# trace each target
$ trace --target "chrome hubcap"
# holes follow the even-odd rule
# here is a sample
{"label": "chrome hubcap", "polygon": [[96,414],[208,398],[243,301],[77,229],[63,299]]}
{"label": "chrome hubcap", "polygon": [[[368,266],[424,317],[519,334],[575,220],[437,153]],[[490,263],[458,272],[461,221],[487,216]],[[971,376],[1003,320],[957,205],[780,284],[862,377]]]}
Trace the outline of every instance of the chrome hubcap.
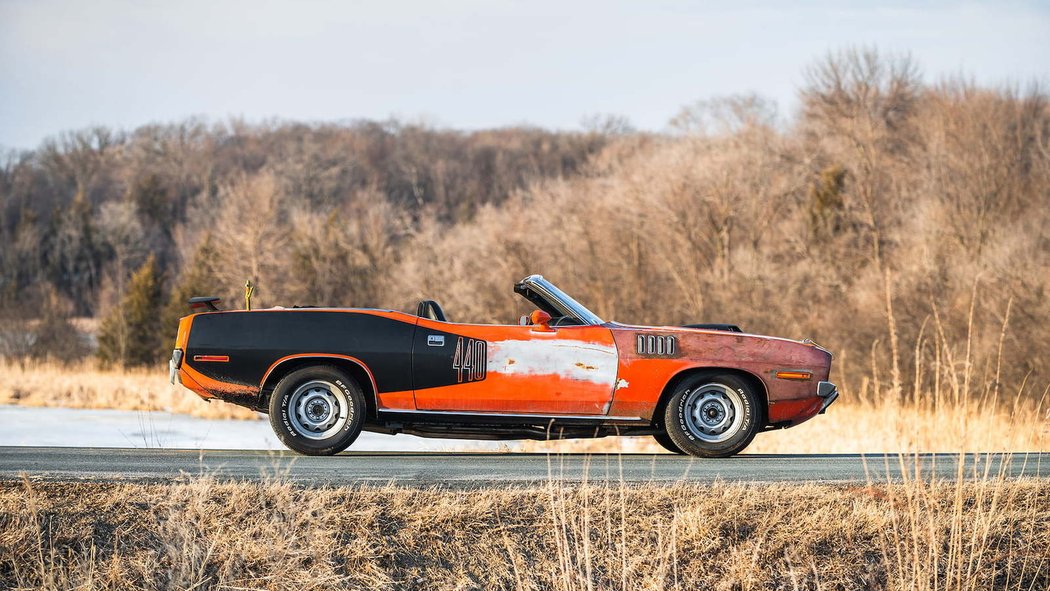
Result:
{"label": "chrome hubcap", "polygon": [[289,401],[289,418],[292,426],[298,434],[310,439],[324,439],[333,435],[344,427],[348,416],[349,406],[345,395],[341,389],[326,381],[314,380],[299,386],[293,393]]}
{"label": "chrome hubcap", "polygon": [[693,435],[705,442],[715,443],[727,440],[738,432],[743,421],[743,402],[738,392],[721,384],[706,384],[690,392],[686,401],[686,419],[687,426]]}

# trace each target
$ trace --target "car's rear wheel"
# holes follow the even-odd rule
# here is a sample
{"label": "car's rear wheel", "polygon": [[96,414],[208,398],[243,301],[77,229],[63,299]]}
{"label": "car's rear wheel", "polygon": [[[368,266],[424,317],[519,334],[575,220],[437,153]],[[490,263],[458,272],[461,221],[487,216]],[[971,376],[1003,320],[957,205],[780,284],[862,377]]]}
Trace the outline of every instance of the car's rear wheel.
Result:
{"label": "car's rear wheel", "polygon": [[364,396],[359,385],[351,378],[337,368],[329,366],[312,366],[293,371],[279,381],[270,399],[269,414],[271,425],[279,439],[292,450],[307,455],[332,455],[344,450],[358,437],[362,428],[366,410]]}
{"label": "car's rear wheel", "polygon": [[707,374],[688,379],[677,387],[665,408],[663,423],[668,437],[680,449],[687,454],[700,457],[727,457],[740,452],[750,443],[761,426],[761,398],[752,385],[740,377],[733,375],[713,375]]}

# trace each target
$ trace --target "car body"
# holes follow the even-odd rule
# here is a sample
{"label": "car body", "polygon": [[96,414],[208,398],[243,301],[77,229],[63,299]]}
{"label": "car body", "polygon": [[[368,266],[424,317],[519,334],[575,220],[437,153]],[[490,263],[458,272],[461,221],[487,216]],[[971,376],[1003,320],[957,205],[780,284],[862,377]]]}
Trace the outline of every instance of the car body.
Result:
{"label": "car body", "polygon": [[[172,378],[207,400],[220,399],[270,413],[278,433],[292,448],[305,453],[334,453],[343,441],[318,449],[298,449],[294,444],[326,433],[347,435],[349,429],[437,437],[488,439],[537,439],[652,434],[670,449],[700,455],[730,455],[748,444],[755,431],[794,426],[824,411],[839,394],[828,380],[833,355],[812,342],[746,334],[730,324],[652,327],[605,322],[538,274],[519,281],[514,290],[538,308],[514,325],[463,324],[446,321],[441,307],[431,300],[420,302],[416,315],[390,310],[329,308],[282,308],[228,311],[215,311],[211,298],[195,298],[194,305],[212,308],[181,319],[170,368]],[[688,438],[691,420],[699,425],[700,445],[710,426],[716,431],[731,422],[743,423],[751,435],[731,446],[712,450],[681,449]],[[682,408],[684,439],[677,444],[667,438],[671,397],[698,391],[702,384],[683,389],[682,385],[717,378],[724,383]],[[333,431],[329,422],[349,408],[359,427]],[[293,391],[281,384],[294,373],[315,389]],[[272,398],[277,390],[293,408],[279,407]],[[312,377],[310,368],[327,368],[331,373]]]}

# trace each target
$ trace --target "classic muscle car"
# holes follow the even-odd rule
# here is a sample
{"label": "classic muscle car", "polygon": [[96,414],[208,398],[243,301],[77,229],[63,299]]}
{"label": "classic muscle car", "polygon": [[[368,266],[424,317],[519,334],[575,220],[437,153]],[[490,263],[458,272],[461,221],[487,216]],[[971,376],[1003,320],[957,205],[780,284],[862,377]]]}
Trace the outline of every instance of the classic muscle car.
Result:
{"label": "classic muscle car", "polygon": [[550,439],[609,436],[651,436],[673,453],[722,458],[742,451],[759,431],[794,426],[824,411],[839,395],[828,379],[833,355],[813,342],[746,334],[734,325],[636,326],[606,322],[538,274],[517,283],[513,289],[537,308],[513,326],[452,323],[435,300],[420,301],[415,315],[385,309],[307,308],[219,311],[216,298],[191,298],[194,313],[181,319],[170,365],[170,376],[206,400],[216,398],[268,413],[273,430],[288,447],[303,454],[326,455],[344,451],[363,431],[431,437],[483,439]]}

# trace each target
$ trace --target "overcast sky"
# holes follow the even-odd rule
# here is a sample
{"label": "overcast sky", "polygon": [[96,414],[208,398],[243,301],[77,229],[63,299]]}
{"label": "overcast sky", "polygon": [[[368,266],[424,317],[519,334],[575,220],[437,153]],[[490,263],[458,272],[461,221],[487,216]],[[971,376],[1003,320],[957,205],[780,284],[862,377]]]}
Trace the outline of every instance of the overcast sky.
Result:
{"label": "overcast sky", "polygon": [[0,146],[29,149],[56,132],[99,124],[122,128],[201,115],[213,120],[234,116],[314,121],[396,117],[427,120],[442,126],[475,128],[526,123],[565,129],[579,128],[582,116],[599,112],[625,115],[639,128],[661,130],[682,105],[700,98],[755,91],[779,102],[781,114],[790,114],[807,65],[828,51],[852,45],[876,45],[882,51],[911,52],[929,80],[961,72],[984,84],[1050,79],[1050,1],[966,3],[926,2],[744,2],[604,1],[588,2],[525,0],[283,2],[221,1],[0,0]]}

